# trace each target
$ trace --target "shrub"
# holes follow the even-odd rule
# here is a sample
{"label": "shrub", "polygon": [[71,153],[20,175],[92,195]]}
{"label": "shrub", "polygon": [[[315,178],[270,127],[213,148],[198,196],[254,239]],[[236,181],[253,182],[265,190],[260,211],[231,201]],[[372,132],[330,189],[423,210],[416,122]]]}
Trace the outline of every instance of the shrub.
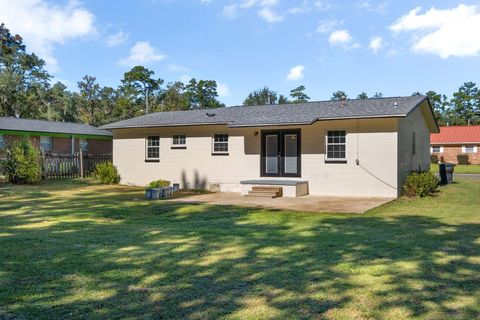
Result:
{"label": "shrub", "polygon": [[12,183],[27,184],[33,184],[38,183],[41,179],[41,168],[39,160],[39,155],[37,150],[33,145],[30,140],[26,139],[15,141],[9,144],[6,149],[6,158],[2,163],[2,170],[7,180]]}
{"label": "shrub", "polygon": [[438,155],[433,154],[431,155],[431,159],[430,159],[432,164],[437,164],[439,163],[439,159]]}
{"label": "shrub", "polygon": [[409,197],[424,197],[433,193],[438,190],[439,181],[437,177],[433,173],[429,171],[423,172],[419,171],[410,173],[407,177],[404,184],[404,193]]}
{"label": "shrub", "polygon": [[458,154],[457,156],[457,160],[459,165],[466,165],[470,164],[469,159],[469,155],[467,154]]}
{"label": "shrub", "polygon": [[102,162],[95,167],[94,175],[96,180],[101,183],[106,184],[117,184],[120,182],[120,178],[121,178],[115,165],[114,165],[110,162]]}
{"label": "shrub", "polygon": [[152,181],[148,186],[148,188],[156,188],[169,187],[171,183],[170,181],[160,179],[158,180]]}

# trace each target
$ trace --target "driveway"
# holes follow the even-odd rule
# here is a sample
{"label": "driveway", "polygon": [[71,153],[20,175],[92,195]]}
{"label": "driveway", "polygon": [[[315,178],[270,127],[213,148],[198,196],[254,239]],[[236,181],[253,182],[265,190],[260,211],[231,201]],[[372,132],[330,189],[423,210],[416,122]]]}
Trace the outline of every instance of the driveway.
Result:
{"label": "driveway", "polygon": [[362,213],[376,207],[393,200],[393,198],[355,197],[345,197],[313,196],[310,195],[296,198],[290,198],[282,197],[273,199],[269,198],[247,197],[237,193],[230,193],[223,192],[216,193],[190,196],[186,197],[167,200],[172,202],[191,203],[203,203],[215,205],[228,205],[286,210],[310,212],[328,212],[351,213]]}

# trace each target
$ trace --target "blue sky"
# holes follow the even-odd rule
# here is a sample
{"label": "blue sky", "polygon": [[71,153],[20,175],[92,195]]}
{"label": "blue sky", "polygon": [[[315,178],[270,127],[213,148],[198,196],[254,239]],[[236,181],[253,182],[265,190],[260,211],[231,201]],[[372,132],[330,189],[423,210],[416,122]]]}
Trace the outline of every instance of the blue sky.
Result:
{"label": "blue sky", "polygon": [[292,1],[280,0],[145,0],[127,1],[87,0],[79,1],[18,0],[0,0],[0,18],[12,32],[21,34],[30,49],[46,59],[50,73],[73,89],[84,74],[95,75],[101,85],[117,86],[123,74],[135,64],[145,65],[166,81],[186,80],[191,77],[216,80],[219,84],[220,100],[228,105],[241,104],[248,92],[266,85],[280,93],[288,94],[291,88],[304,84],[311,98],[315,100],[329,99],[333,91],[344,90],[351,98],[364,90],[371,95],[378,91],[386,96],[409,95],[415,91],[435,90],[449,95],[465,81],[479,82],[480,66],[480,33],[473,30],[480,30],[480,3],[473,1],[395,1],[355,0],[351,1],[307,0]]}

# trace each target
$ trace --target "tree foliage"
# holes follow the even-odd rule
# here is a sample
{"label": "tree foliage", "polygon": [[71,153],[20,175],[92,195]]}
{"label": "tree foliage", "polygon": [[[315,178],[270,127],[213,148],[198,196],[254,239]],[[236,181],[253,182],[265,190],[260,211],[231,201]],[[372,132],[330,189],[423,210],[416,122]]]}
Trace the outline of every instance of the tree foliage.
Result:
{"label": "tree foliage", "polygon": [[347,94],[343,91],[339,90],[339,91],[334,92],[331,97],[330,100],[335,101],[339,100],[346,99],[348,98]]}
{"label": "tree foliage", "polygon": [[308,102],[310,98],[305,92],[306,89],[304,85],[302,85],[298,87],[293,89],[290,91],[290,95],[292,98],[291,102],[294,103],[301,103]]}

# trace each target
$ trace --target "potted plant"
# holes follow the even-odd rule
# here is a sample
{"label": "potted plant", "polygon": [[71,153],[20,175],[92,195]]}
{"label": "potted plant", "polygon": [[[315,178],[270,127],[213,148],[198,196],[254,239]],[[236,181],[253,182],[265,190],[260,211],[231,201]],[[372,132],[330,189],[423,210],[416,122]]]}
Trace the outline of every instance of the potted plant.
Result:
{"label": "potted plant", "polygon": [[147,199],[155,200],[161,198],[170,197],[172,192],[171,182],[170,181],[159,179],[161,180],[156,180],[151,182],[147,187],[146,192],[145,194]]}

